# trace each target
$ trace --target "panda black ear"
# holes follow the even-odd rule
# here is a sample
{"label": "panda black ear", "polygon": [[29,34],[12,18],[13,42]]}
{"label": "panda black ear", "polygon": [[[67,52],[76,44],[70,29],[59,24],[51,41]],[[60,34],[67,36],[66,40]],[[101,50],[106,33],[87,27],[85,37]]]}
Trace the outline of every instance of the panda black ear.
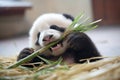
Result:
{"label": "panda black ear", "polygon": [[64,17],[73,21],[74,21],[74,17],[68,14],[63,13],[63,15]]}
{"label": "panda black ear", "polygon": [[37,35],[37,39],[35,45],[40,45],[38,41],[39,41],[40,31]]}

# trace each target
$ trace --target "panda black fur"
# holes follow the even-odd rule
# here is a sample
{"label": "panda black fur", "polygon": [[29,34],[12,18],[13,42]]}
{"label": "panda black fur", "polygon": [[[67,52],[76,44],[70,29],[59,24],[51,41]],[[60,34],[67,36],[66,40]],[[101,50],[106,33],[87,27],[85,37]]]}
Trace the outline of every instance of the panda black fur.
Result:
{"label": "panda black fur", "polygon": [[[30,31],[30,35],[29,40],[30,48],[26,48],[22,50],[18,56],[17,60],[19,60],[29,55],[35,51],[45,46],[51,42],[58,40],[62,35],[66,29],[72,22],[75,19],[70,15],[66,14],[62,14],[50,13],[49,14],[45,14],[39,17],[34,23]],[[82,59],[94,57],[98,57],[101,56],[97,50],[95,46],[91,40],[85,33],[79,32],[74,32],[69,34],[68,34],[65,39],[61,40],[58,44],[53,46],[49,49],[44,52],[45,53],[40,54],[41,57],[51,60],[55,61],[56,60],[60,57],[62,57],[64,62],[69,63],[67,64],[76,63],[81,63],[80,60]],[[35,58],[28,62],[29,63],[30,63],[38,62],[43,61],[37,57],[35,57]],[[95,61],[94,59],[93,61]]]}

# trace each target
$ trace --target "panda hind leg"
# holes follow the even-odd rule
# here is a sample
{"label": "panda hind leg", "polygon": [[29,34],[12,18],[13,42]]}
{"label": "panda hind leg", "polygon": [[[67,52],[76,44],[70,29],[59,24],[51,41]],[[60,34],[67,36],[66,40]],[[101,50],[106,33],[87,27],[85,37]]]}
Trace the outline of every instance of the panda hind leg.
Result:
{"label": "panda hind leg", "polygon": [[[78,63],[82,63],[86,61],[80,61],[81,59],[85,59],[95,57],[101,57],[101,55],[98,51],[91,39],[84,33],[78,32],[74,32],[68,35],[68,44],[70,45],[70,49],[74,51],[73,55],[74,55],[75,62]],[[91,59],[90,62],[94,62],[95,61],[100,60],[100,58],[95,58],[97,59]]]}

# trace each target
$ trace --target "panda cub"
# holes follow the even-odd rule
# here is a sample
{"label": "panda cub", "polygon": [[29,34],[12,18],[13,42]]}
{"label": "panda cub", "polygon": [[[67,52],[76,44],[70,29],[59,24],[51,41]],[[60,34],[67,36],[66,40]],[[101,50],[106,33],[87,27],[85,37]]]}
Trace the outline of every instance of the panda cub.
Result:
{"label": "panda cub", "polygon": [[[17,58],[18,61],[23,58],[31,54],[35,51],[41,48],[46,46],[48,44],[57,40],[62,36],[66,29],[72,22],[75,19],[70,15],[66,14],[48,13],[49,14],[44,14],[39,17],[38,18],[34,23],[30,31],[29,36],[29,48],[24,48],[20,53]],[[64,62],[68,63],[66,64],[79,63],[84,63],[79,61],[82,59],[84,59],[93,57],[97,57],[101,56],[97,50],[95,46],[91,40],[85,33],[81,32],[75,32],[68,34],[64,39],[58,42],[59,43],[51,47],[47,50],[44,53],[40,54],[40,56],[49,60],[53,60],[54,61],[58,60],[59,57],[62,57]],[[27,63],[43,62],[40,58],[36,57],[34,58]],[[92,60],[90,61],[94,61],[96,60]]]}

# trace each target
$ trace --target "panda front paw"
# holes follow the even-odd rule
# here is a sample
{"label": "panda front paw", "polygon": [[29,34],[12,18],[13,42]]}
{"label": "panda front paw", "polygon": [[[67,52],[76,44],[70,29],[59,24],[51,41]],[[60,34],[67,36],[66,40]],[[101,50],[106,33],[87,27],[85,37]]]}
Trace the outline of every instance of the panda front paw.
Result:
{"label": "panda front paw", "polygon": [[34,52],[34,49],[32,48],[24,48],[20,53],[17,58],[17,61],[19,61],[19,60],[24,58],[28,56]]}
{"label": "panda front paw", "polygon": [[[32,48],[24,48],[20,53],[17,58],[17,62],[18,61],[30,55],[34,52],[34,49]],[[24,64],[22,64],[22,66],[29,67],[31,68],[35,66],[39,66],[40,64],[41,61],[42,63],[42,60],[36,56],[37,57],[35,57],[31,60],[29,61]],[[39,62],[40,63],[38,63],[38,62]]]}
{"label": "panda front paw", "polygon": [[[18,61],[28,56],[34,52],[34,49],[32,48],[24,48],[19,54],[17,58],[17,62]],[[31,63],[32,60],[29,61],[24,64],[22,64],[22,66],[29,67],[33,67],[33,65],[25,65]]]}

